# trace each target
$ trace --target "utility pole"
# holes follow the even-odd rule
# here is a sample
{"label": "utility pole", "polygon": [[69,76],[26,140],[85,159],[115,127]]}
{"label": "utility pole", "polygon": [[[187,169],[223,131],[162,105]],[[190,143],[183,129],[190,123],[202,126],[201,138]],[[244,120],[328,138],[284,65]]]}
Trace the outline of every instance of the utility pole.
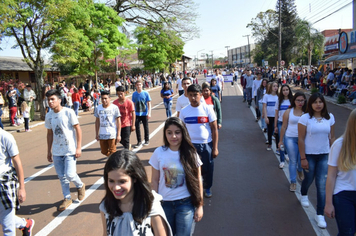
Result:
{"label": "utility pole", "polygon": [[277,75],[279,75],[279,74],[281,63],[282,58],[281,57],[281,49],[282,37],[281,30],[282,32],[281,25],[281,0],[277,1],[279,2],[279,37],[278,41],[279,39],[278,48],[278,62],[277,71]]}
{"label": "utility pole", "polygon": [[229,57],[228,50],[230,46],[225,46],[226,49],[227,47],[227,56],[228,66],[229,64]]}
{"label": "utility pole", "polygon": [[250,50],[249,36],[251,35],[245,35],[242,37],[247,37],[248,41],[248,46],[249,60],[249,64],[251,64]]}
{"label": "utility pole", "polygon": [[213,53],[213,51],[211,51],[212,55],[212,71],[214,68],[213,69],[214,64]]}

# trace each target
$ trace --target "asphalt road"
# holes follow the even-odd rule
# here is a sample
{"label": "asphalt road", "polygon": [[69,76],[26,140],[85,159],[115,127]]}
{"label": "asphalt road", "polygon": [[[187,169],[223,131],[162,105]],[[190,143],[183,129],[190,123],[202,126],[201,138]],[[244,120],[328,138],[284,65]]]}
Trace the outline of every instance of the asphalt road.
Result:
{"label": "asphalt road", "polygon": [[[213,188],[213,198],[205,199],[204,214],[202,221],[197,224],[194,236],[236,235],[337,235],[337,230],[335,220],[327,220],[328,226],[327,230],[318,230],[313,219],[309,219],[312,214],[312,206],[306,212],[301,206],[298,200],[299,184],[296,194],[289,192],[289,183],[284,171],[278,169],[278,160],[272,151],[266,151],[265,138],[254,119],[252,110],[247,108],[247,104],[242,102],[241,92],[238,86],[227,83],[225,88],[222,106],[223,114],[223,125],[219,133],[219,150],[220,154],[215,161],[215,172]],[[86,185],[86,198],[81,202],[75,201],[70,208],[60,214],[56,209],[62,200],[60,183],[54,169],[46,159],[46,129],[43,124],[33,128],[33,132],[29,133],[22,132],[13,134],[18,144],[26,178],[36,176],[26,183],[27,199],[18,212],[19,216],[35,219],[34,235],[102,235],[102,226],[98,206],[104,194],[102,175],[105,162],[107,158],[100,153],[99,144],[94,141],[94,115],[87,112],[80,114],[79,120],[83,134],[83,153],[77,163],[77,171],[82,180]],[[152,117],[149,122],[150,137],[150,145],[138,150],[137,154],[143,162],[150,177],[151,175],[150,167],[148,161],[155,148],[163,144],[162,125],[166,118],[164,106],[159,94],[161,88],[155,88],[149,91],[152,98]],[[340,136],[343,132],[348,115],[351,111],[331,104],[328,109],[336,116],[336,137]],[[316,198],[315,187],[312,186],[309,195],[312,205],[316,206]],[[76,187],[71,183],[72,198],[76,199]],[[131,143],[136,145],[136,135],[132,132]]]}

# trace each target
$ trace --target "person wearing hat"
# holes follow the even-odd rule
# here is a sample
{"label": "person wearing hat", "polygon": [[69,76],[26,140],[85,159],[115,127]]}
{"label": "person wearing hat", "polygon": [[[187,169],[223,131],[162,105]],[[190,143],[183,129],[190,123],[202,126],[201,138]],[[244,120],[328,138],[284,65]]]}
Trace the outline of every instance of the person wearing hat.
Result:
{"label": "person wearing hat", "polygon": [[30,84],[28,84],[24,90],[24,98],[27,104],[30,109],[30,120],[33,121],[34,121],[34,112],[35,112],[34,108],[34,104],[33,100],[37,99],[36,98],[36,95],[32,88]]}

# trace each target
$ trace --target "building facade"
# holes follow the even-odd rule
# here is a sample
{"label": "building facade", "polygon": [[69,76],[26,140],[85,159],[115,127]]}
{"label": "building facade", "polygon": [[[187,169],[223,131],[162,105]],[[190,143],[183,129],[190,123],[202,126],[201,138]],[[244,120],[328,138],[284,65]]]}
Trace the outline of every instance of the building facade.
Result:
{"label": "building facade", "polygon": [[244,67],[248,65],[253,63],[253,59],[252,52],[255,48],[255,44],[249,44],[251,45],[246,45],[228,50],[228,64],[233,66],[236,67]]}

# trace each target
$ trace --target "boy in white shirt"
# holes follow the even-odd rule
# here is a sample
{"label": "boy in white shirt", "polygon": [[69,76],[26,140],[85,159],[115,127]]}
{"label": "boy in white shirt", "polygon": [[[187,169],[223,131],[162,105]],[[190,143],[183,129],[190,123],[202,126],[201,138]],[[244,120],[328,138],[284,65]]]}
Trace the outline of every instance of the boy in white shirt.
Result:
{"label": "boy in white shirt", "polygon": [[100,141],[101,153],[107,156],[109,156],[116,151],[116,144],[121,141],[121,127],[120,114],[118,106],[111,104],[110,99],[109,92],[105,91],[101,93],[101,99],[102,103],[97,108],[94,114],[96,118],[95,124],[96,140]]}

